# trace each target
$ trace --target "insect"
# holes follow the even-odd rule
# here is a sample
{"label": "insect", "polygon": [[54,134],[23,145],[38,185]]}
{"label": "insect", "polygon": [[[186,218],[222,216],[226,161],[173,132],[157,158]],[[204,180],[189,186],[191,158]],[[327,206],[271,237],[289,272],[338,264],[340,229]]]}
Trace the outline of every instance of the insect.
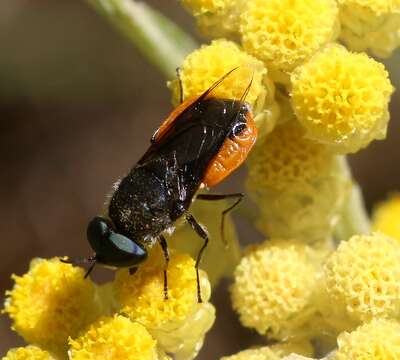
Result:
{"label": "insect", "polygon": [[[182,102],[182,84],[181,89],[181,103],[166,119],[152,137],[150,147],[125,177],[120,181],[111,197],[106,216],[96,216],[89,224],[87,230],[87,238],[95,253],[92,257],[81,259],[80,263],[90,263],[85,278],[89,275],[97,263],[118,268],[127,266],[133,274],[142,262],[146,260],[148,248],[154,246],[157,241],[162,248],[165,260],[164,279],[164,297],[168,300],[168,283],[167,272],[169,257],[168,247],[163,232],[171,229],[179,218],[183,217],[204,241],[196,260],[197,291],[198,301],[202,302],[199,280],[199,264],[209,239],[207,233],[190,212],[190,205],[194,199],[205,200],[236,199],[235,203],[222,213],[221,229],[223,229],[225,215],[239,203],[243,195],[239,193],[222,195],[214,194],[196,194],[202,186],[211,187],[220,182],[243,162],[256,140],[257,132],[250,107],[244,100],[251,86],[251,81],[240,100],[222,99],[214,96],[213,91],[237,69],[233,69],[200,95]],[[63,260],[76,265],[77,261]]]}

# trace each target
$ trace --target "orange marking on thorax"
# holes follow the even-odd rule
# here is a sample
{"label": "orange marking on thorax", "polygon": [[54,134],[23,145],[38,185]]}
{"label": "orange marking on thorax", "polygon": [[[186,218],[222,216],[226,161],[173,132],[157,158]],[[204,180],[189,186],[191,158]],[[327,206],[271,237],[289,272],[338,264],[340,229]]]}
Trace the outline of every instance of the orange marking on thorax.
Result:
{"label": "orange marking on thorax", "polygon": [[255,142],[257,137],[257,130],[251,111],[246,114],[247,126],[240,135],[236,136],[232,139],[228,137],[224,142],[222,147],[210,164],[205,174],[203,181],[204,185],[208,187],[211,187],[216,185],[224,179],[244,162]]}

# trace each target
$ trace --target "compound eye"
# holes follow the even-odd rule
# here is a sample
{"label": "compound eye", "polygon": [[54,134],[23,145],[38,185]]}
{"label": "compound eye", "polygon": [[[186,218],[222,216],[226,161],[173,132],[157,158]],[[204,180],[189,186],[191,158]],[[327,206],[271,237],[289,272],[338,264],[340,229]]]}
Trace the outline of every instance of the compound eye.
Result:
{"label": "compound eye", "polygon": [[110,235],[113,231],[113,227],[110,221],[104,218],[100,217],[96,217],[91,220],[88,226],[87,231],[87,237],[90,244],[93,249],[97,252],[99,248],[101,248],[105,243]]}
{"label": "compound eye", "polygon": [[115,232],[112,222],[110,220],[100,217],[95,217],[89,224],[87,230],[87,236],[90,244],[96,255],[95,257],[99,263],[119,267],[128,267],[135,266],[145,260],[147,256],[146,249],[139,244],[127,237],[121,234]]}

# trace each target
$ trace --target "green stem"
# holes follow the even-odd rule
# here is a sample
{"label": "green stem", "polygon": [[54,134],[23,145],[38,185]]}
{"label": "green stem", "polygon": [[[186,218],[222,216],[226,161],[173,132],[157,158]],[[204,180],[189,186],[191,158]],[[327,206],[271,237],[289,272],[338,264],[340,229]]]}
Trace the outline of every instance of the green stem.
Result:
{"label": "green stem", "polygon": [[[350,192],[342,210],[341,218],[335,230],[336,237],[339,241],[343,240],[347,240],[352,236],[356,234],[366,234],[370,233],[370,220],[366,210],[363,197],[362,192],[358,184],[352,179],[352,186]],[[352,177],[350,168],[346,158],[343,158],[342,166],[345,175],[351,179]]]}
{"label": "green stem", "polygon": [[190,52],[197,47],[194,40],[174,23],[163,15],[144,3],[141,3],[130,0],[86,0],[98,13],[104,17],[133,43],[153,65],[154,65],[169,79],[173,78],[177,67],[180,66],[185,56]]}

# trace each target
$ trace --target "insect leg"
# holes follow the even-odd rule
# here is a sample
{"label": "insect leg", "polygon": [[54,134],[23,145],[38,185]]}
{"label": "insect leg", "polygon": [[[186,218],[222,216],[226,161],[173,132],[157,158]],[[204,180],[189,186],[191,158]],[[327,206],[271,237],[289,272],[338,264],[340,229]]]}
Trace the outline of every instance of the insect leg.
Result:
{"label": "insect leg", "polygon": [[167,300],[168,298],[168,282],[167,273],[169,261],[170,260],[169,256],[169,252],[167,243],[165,238],[163,235],[159,235],[158,241],[162,249],[164,256],[165,260],[164,277],[164,299]]}
{"label": "insect leg", "polygon": [[87,264],[89,263],[90,265],[84,276],[84,279],[86,279],[90,274],[93,270],[97,262],[97,260],[96,255],[91,256],[86,258],[78,257],[80,258],[70,259],[64,259],[60,258],[60,261],[67,264],[71,264],[77,266]]}
{"label": "insect leg", "polygon": [[225,218],[228,213],[232,210],[240,203],[244,196],[244,194],[242,193],[233,193],[231,194],[201,194],[197,195],[196,199],[203,200],[210,200],[208,201],[221,200],[226,199],[235,198],[236,200],[233,204],[222,212],[221,229],[220,227],[222,241],[227,248],[228,244],[225,237]]}
{"label": "insect leg", "polygon": [[202,303],[200,284],[199,273],[199,266],[201,259],[203,253],[207,245],[209,240],[208,236],[206,232],[190,213],[186,213],[186,219],[193,229],[204,241],[204,243],[199,252],[196,261],[195,265],[196,271],[197,286],[197,290],[198,302]]}

